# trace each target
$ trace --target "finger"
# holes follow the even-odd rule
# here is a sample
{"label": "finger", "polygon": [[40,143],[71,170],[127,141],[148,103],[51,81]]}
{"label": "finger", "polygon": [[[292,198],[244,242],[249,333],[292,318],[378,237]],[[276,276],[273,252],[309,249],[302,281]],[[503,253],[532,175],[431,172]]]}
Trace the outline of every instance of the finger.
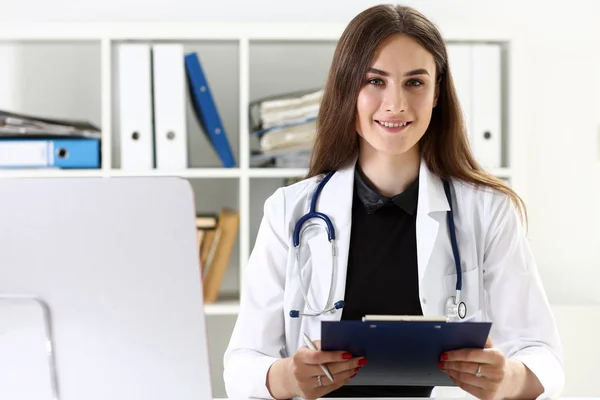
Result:
{"label": "finger", "polygon": [[468,373],[451,370],[447,372],[448,376],[457,382],[463,384],[467,384],[480,389],[485,389],[492,384],[483,377],[478,378],[473,375]]}
{"label": "finger", "polygon": [[345,371],[350,370],[354,370],[363,366],[367,364],[367,360],[363,357],[357,357],[350,360],[342,362],[329,363],[328,366],[331,373],[334,374]]}
{"label": "finger", "polygon": [[457,350],[451,351],[441,354],[441,361],[463,361],[484,364],[489,364],[493,363],[496,357],[494,349],[461,349]]}
{"label": "finger", "polygon": [[[330,363],[326,365],[332,376],[342,373],[349,372],[351,375],[361,369],[363,365],[366,364],[366,360],[362,359],[353,360],[346,362]],[[299,381],[308,381],[319,375],[325,376],[325,373],[321,367],[321,365],[303,364],[302,366],[298,366],[296,370],[296,376]],[[324,377],[327,381],[331,382],[328,377]],[[365,363],[361,362],[365,360]]]}
{"label": "finger", "polygon": [[445,362],[440,362],[439,364],[440,368],[449,371],[463,372],[470,373],[475,375],[478,369],[481,364],[464,361],[447,361]]}
{"label": "finger", "polygon": [[[297,380],[304,383],[313,381],[317,376],[322,375],[323,384],[325,381],[332,382],[326,376],[320,365],[308,364],[301,364],[296,367],[295,374]],[[337,362],[326,364],[332,376],[344,372],[349,372],[350,376],[368,362],[362,357],[343,362]]]}
{"label": "finger", "polygon": [[324,377],[321,379],[323,386],[326,386],[335,385],[339,383],[343,382],[350,378],[352,378],[357,375],[358,371],[360,368],[357,367],[350,370],[346,370],[332,375],[334,379],[333,383],[328,379]]}
{"label": "finger", "polygon": [[318,353],[318,351],[313,351],[305,347],[301,347],[293,356],[292,364],[293,366],[293,373],[297,381],[302,382],[314,382],[317,376],[325,374],[319,363],[312,363],[312,357],[314,357],[314,353]]}
{"label": "finger", "polygon": [[440,368],[446,372],[454,371],[457,372],[461,372],[469,374],[475,376],[480,369],[481,376],[493,381],[498,380],[501,375],[501,370],[497,366],[490,364],[483,364],[459,361],[459,362],[453,361],[455,362],[440,362],[439,364]]}
{"label": "finger", "polygon": [[352,354],[344,351],[322,351],[318,350],[314,351],[307,348],[308,347],[303,347],[297,351],[297,355],[301,361],[307,364],[327,364],[329,363],[346,361],[352,358]]}
{"label": "finger", "polygon": [[305,364],[297,368],[296,375],[296,381],[303,383],[312,383],[317,382],[316,380],[318,376],[323,376],[321,377],[323,385],[326,381],[331,382],[319,365]]}
{"label": "finger", "polygon": [[353,376],[351,376],[339,382],[335,383],[331,385],[325,386],[315,389],[314,394],[316,398],[320,398],[325,396],[325,395],[338,389],[350,382],[353,378]]}

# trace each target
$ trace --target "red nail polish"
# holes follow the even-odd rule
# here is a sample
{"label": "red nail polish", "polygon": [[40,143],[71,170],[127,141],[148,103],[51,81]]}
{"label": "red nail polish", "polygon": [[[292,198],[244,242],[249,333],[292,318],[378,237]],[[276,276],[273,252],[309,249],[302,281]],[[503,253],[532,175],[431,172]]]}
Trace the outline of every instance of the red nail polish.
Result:
{"label": "red nail polish", "polygon": [[448,355],[447,353],[443,353],[441,356],[441,359],[445,361],[446,360],[448,360]]}
{"label": "red nail polish", "polygon": [[354,373],[350,378],[352,379],[353,378],[358,374],[356,373]]}
{"label": "red nail polish", "polygon": [[364,358],[358,361],[358,365],[361,366],[366,365],[368,361],[366,360],[368,359]]}
{"label": "red nail polish", "polygon": [[443,361],[439,361],[441,362],[438,362],[438,366],[440,369],[444,369],[444,365],[445,365]]}
{"label": "red nail polish", "polygon": [[360,372],[361,367],[357,367],[356,369],[355,367],[355,369],[356,374],[359,370]]}
{"label": "red nail polish", "polygon": [[342,354],[342,358],[345,360],[351,359],[352,358],[352,354],[350,353],[346,352]]}

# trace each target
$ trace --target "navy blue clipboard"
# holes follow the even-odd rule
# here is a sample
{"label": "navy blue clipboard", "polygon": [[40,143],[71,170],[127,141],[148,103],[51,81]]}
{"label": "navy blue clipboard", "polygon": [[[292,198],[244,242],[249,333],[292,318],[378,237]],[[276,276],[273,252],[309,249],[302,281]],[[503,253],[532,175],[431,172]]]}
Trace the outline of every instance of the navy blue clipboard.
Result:
{"label": "navy blue clipboard", "polygon": [[438,363],[443,352],[464,348],[483,348],[491,328],[491,322],[443,322],[419,321],[322,321],[321,332],[321,349],[327,351],[348,351],[356,357],[361,356],[367,358],[368,362],[348,385],[393,385],[416,386],[455,386],[451,379],[439,369]]}

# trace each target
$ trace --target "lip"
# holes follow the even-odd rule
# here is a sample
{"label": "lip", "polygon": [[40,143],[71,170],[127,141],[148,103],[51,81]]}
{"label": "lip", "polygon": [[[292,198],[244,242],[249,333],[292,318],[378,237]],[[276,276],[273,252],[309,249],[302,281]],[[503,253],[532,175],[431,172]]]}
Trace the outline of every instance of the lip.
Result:
{"label": "lip", "polygon": [[375,121],[391,123],[396,123],[413,122],[410,120],[392,119],[384,119],[386,120],[380,119],[376,119]]}
{"label": "lip", "polygon": [[[399,133],[406,129],[407,128],[412,124],[412,121],[404,120],[375,120],[376,124],[382,129],[389,133]],[[404,126],[398,127],[386,127],[379,123],[379,121],[384,122],[397,124],[395,123],[401,123],[408,122],[408,124]]]}

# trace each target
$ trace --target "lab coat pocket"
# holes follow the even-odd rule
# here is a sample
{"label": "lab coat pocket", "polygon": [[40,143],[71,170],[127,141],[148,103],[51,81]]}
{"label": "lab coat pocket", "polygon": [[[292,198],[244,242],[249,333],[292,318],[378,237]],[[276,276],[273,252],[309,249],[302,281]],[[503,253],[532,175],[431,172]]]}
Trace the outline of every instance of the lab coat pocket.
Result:
{"label": "lab coat pocket", "polygon": [[[330,289],[332,286],[333,267],[332,246],[328,239],[327,233],[323,232],[314,236],[307,240],[308,247],[310,250],[310,262],[307,262],[305,269],[302,271],[305,276],[304,283],[308,293],[308,298],[311,306],[320,312],[326,305],[328,300]],[[311,272],[306,272],[309,267]],[[310,275],[310,279],[306,278]]]}
{"label": "lab coat pocket", "polygon": [[[481,288],[480,279],[479,268],[475,268],[470,270],[462,272],[462,280],[461,301],[465,303],[466,307],[466,317],[462,321],[477,321],[481,319],[480,288]],[[456,288],[457,274],[456,273],[444,276],[444,286],[448,297],[456,295]]]}

